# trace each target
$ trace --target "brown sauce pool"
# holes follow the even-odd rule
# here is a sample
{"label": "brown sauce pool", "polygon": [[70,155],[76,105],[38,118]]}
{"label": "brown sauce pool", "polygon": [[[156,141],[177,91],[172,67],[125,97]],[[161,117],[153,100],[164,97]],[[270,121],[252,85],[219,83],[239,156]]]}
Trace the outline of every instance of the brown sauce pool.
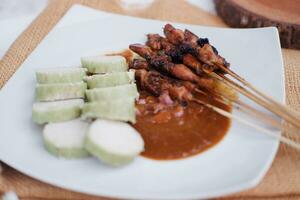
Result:
{"label": "brown sauce pool", "polygon": [[[179,105],[173,106],[156,114],[143,112],[146,108],[148,103],[144,103],[150,99],[150,101],[155,101],[154,97],[142,94],[140,100],[146,100],[141,104],[137,104],[137,109],[142,112],[137,117],[137,122],[134,126],[143,137],[145,144],[145,150],[142,155],[149,158],[161,160],[167,160],[183,158],[197,154],[213,146],[222,140],[222,138],[226,135],[231,123],[230,119],[226,118],[207,108],[198,104],[191,102],[190,101],[186,107]],[[231,111],[231,107],[223,104],[205,96],[200,96],[197,98],[228,111]]]}

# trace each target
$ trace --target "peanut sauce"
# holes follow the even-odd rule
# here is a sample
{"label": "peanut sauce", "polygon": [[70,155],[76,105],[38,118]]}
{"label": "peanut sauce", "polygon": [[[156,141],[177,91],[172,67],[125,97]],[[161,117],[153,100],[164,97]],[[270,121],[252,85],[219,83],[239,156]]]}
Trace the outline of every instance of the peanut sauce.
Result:
{"label": "peanut sauce", "polygon": [[[226,134],[229,129],[231,123],[230,119],[226,118],[206,107],[189,101],[186,106],[178,105],[180,104],[173,105],[154,114],[151,107],[158,103],[158,99],[143,91],[140,91],[140,98],[136,105],[138,110],[137,121],[133,126],[137,129],[143,138],[145,143],[145,150],[142,154],[142,156],[159,160],[166,160],[179,159],[198,154],[219,143]],[[206,96],[197,95],[197,98],[216,106],[227,111],[231,111],[231,107],[216,101]],[[122,52],[110,54],[108,55],[119,55],[124,57],[129,62],[134,54],[130,51],[126,50]]]}
{"label": "peanut sauce", "polygon": [[[137,103],[137,106],[139,113],[137,117],[137,122],[134,126],[139,132],[143,138],[145,143],[145,151],[141,154],[145,157],[161,160],[167,160],[185,158],[199,153],[204,151],[220,142],[227,132],[231,123],[230,119],[227,118],[220,115],[208,108],[193,102],[188,102],[187,106],[175,105],[160,111],[156,114],[152,112],[147,112],[148,106],[155,103],[155,97],[141,93],[140,102],[142,103]],[[231,107],[216,101],[206,96],[198,96],[197,98],[228,111],[231,111]]]}

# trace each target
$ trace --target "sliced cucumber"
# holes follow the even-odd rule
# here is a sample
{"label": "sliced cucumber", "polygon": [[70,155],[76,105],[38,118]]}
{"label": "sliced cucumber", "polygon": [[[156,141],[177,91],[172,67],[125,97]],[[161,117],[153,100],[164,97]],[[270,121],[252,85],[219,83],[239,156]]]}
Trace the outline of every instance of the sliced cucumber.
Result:
{"label": "sliced cucumber", "polygon": [[83,81],[83,79],[86,75],[86,71],[88,71],[84,68],[78,67],[55,67],[57,68],[52,68],[40,69],[36,71],[36,76],[37,82],[41,84],[58,83],[65,83],[78,82]]}
{"label": "sliced cucumber", "polygon": [[97,88],[86,90],[86,96],[89,101],[110,101],[123,98],[127,98],[131,97],[135,98],[138,97],[138,93],[137,89],[136,84],[128,84],[124,85],[121,85],[113,87]]}
{"label": "sliced cucumber", "polygon": [[144,141],[140,135],[133,127],[126,123],[122,122],[103,120],[98,119],[92,123],[89,129],[86,137],[85,146],[88,151],[93,155],[100,159],[103,163],[114,166],[119,166],[127,164],[131,161],[144,150]]}
{"label": "sliced cucumber", "polygon": [[74,83],[64,83],[44,84],[37,84],[36,89],[36,100],[39,101],[49,101],[60,100],[69,99],[80,98],[84,98],[85,91],[87,87],[86,83],[84,82],[78,82]]}
{"label": "sliced cucumber", "polygon": [[128,65],[125,58],[121,56],[102,56],[104,55],[99,56],[87,57],[81,58],[81,62],[83,67],[87,68],[90,73],[101,73],[120,72],[124,71],[123,72],[128,70]]}
{"label": "sliced cucumber", "polygon": [[88,76],[86,80],[87,82],[88,88],[92,89],[95,88],[109,87],[127,84],[134,83],[134,71],[130,71],[128,72],[119,72],[103,74],[94,75],[89,77]]}
{"label": "sliced cucumber", "polygon": [[52,154],[60,157],[69,158],[76,158],[85,157],[89,155],[84,146],[85,137],[89,126],[89,123],[82,121],[79,119],[57,123],[50,123],[44,126],[43,135],[44,144],[47,150]]}
{"label": "sliced cucumber", "polygon": [[81,109],[84,103],[85,102],[81,99],[74,99],[70,100],[66,100],[49,102],[35,102],[33,105],[32,115],[33,121],[39,124],[41,124],[51,122],[59,122],[73,119],[79,117],[81,113]]}
{"label": "sliced cucumber", "polygon": [[136,122],[135,98],[123,98],[121,99],[109,101],[96,101],[88,103],[85,103],[82,109],[82,118],[85,119],[89,119],[100,118],[113,120],[128,121],[134,123]]}

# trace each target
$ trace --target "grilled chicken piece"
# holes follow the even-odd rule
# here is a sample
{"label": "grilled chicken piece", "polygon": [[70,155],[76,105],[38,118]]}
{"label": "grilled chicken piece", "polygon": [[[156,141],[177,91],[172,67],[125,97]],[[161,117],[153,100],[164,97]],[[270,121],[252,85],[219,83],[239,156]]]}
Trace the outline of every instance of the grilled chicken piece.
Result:
{"label": "grilled chicken piece", "polygon": [[[146,45],[150,47],[153,51],[158,51],[158,54],[165,54],[171,57],[173,62],[177,63],[182,62],[182,53],[180,48],[178,48],[167,40],[167,39],[163,37],[158,34],[149,34],[147,35],[148,41],[147,39]],[[161,50],[163,51],[160,51]]]}
{"label": "grilled chicken piece", "polygon": [[181,44],[184,40],[184,35],[183,31],[179,29],[175,29],[171,24],[166,24],[163,31],[164,31],[164,33],[169,42],[170,42],[175,45],[177,45]]}
{"label": "grilled chicken piece", "polygon": [[180,102],[186,102],[192,99],[193,97],[193,95],[188,90],[188,89],[183,86],[170,86],[168,89],[170,96],[174,99],[178,100]]}
{"label": "grilled chicken piece", "polygon": [[147,34],[147,40],[146,45],[150,47],[153,50],[161,50],[162,46],[161,45],[161,41],[162,37],[158,34]]}
{"label": "grilled chicken piece", "polygon": [[197,85],[188,81],[183,81],[182,84],[191,94],[197,87]]}
{"label": "grilled chicken piece", "polygon": [[187,29],[185,29],[184,32],[184,41],[187,41],[192,44],[196,44],[196,46],[199,39],[199,37]]}
{"label": "grilled chicken piece", "polygon": [[147,72],[145,69],[138,69],[136,70],[135,71],[135,77],[138,87],[142,89],[145,89],[145,87],[144,83],[146,82]]}
{"label": "grilled chicken piece", "polygon": [[204,74],[203,69],[203,64],[197,60],[197,58],[190,54],[185,54],[183,57],[183,64],[184,64],[195,71],[197,75],[202,75]]}
{"label": "grilled chicken piece", "polygon": [[146,60],[138,59],[134,59],[133,61],[129,63],[129,68],[132,69],[142,69],[149,70],[150,67],[149,66],[148,62]]}
{"label": "grilled chicken piece", "polygon": [[164,32],[168,40],[173,44],[179,45],[183,52],[186,53],[190,53],[197,57],[198,59],[206,64],[210,65],[215,67],[215,70],[219,70],[219,66],[229,67],[229,63],[227,63],[225,59],[219,55],[217,50],[216,49],[216,48],[209,44],[209,42],[207,38],[200,38],[190,31],[186,29],[183,33],[180,29],[175,29],[172,25],[168,24],[164,26]]}
{"label": "grilled chicken piece", "polygon": [[149,72],[144,69],[140,69],[135,71],[135,77],[137,81],[138,86],[142,89],[146,90],[147,91],[153,95],[158,97],[162,92],[162,88],[163,80],[161,74],[155,71],[151,71]]}
{"label": "grilled chicken piece", "polygon": [[140,44],[131,44],[129,47],[129,49],[136,53],[147,60],[150,60],[154,55],[154,54],[151,49],[150,47]]}
{"label": "grilled chicken piece", "polygon": [[218,66],[223,66],[228,67],[229,64],[228,64],[224,58],[218,55],[212,46],[208,44],[204,44],[204,46],[200,48],[195,49],[195,55],[196,55],[198,59],[207,64],[211,66],[215,66],[215,69],[218,69]]}
{"label": "grilled chicken piece", "polygon": [[191,89],[191,85],[189,85],[189,89],[185,86],[179,82],[162,75],[159,73],[155,71],[147,71],[142,69],[140,70],[136,70],[136,74],[135,74],[138,84],[143,86],[143,89],[147,91],[153,95],[159,97],[160,100],[162,104],[166,105],[170,105],[171,103],[171,99],[177,100],[180,102],[187,101],[191,99],[192,98]]}
{"label": "grilled chicken piece", "polygon": [[158,55],[154,52],[148,47],[144,45],[138,44],[133,44],[135,45],[130,45],[129,48],[133,51],[146,59],[151,65],[155,69],[163,73],[171,75],[181,80],[188,81],[190,81],[196,83],[200,86],[207,88],[211,88],[211,86],[208,80],[206,79],[203,81],[201,77],[198,76],[194,73],[186,66],[182,64],[176,64],[172,63],[169,56],[165,55]]}
{"label": "grilled chicken piece", "polygon": [[173,64],[175,65],[171,68],[170,69],[171,74],[177,78],[186,81],[190,81],[196,83],[201,84],[201,78],[191,71],[189,68],[182,64]]}

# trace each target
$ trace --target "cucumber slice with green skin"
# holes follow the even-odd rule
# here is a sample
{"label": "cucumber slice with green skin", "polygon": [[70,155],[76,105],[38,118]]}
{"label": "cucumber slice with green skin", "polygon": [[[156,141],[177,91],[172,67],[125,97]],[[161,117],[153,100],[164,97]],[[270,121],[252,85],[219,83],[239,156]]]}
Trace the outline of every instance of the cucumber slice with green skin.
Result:
{"label": "cucumber slice with green skin", "polygon": [[120,99],[111,101],[96,101],[84,104],[82,110],[82,118],[85,119],[91,119],[100,118],[114,120],[124,121],[134,123],[136,122],[136,118],[135,99],[133,98],[124,98]]}
{"label": "cucumber slice with green skin", "polygon": [[33,121],[39,124],[41,124],[51,122],[59,122],[73,119],[79,117],[81,114],[81,109],[84,103],[85,102],[81,99],[75,99],[71,100],[66,100],[50,102],[35,102],[33,105],[32,115]]}
{"label": "cucumber slice with green skin", "polygon": [[91,124],[88,131],[85,142],[85,147],[91,154],[100,159],[103,163],[114,166],[121,166],[130,163],[138,155],[144,150],[144,141],[140,135],[133,127],[126,123],[122,122],[103,120],[98,119]]}
{"label": "cucumber slice with green skin", "polygon": [[136,84],[128,84],[124,85],[121,85],[112,87],[98,88],[97,88],[86,90],[86,96],[89,102],[90,101],[110,101],[123,98],[130,98],[130,97],[134,98],[138,97],[138,93],[137,89]]}
{"label": "cucumber slice with green skin", "polygon": [[121,72],[129,71],[128,70],[128,65],[125,58],[121,56],[106,56],[103,55],[99,56],[87,57],[81,58],[82,67],[87,68],[90,73],[95,73],[93,74],[102,73]]}
{"label": "cucumber slice with green skin", "polygon": [[86,71],[88,71],[84,68],[78,67],[58,67],[54,68],[40,69],[36,71],[36,76],[37,82],[41,84],[58,83],[65,83],[78,82],[83,81],[83,79],[86,75]]}
{"label": "cucumber slice with green skin", "polygon": [[45,126],[43,132],[43,137],[45,148],[52,154],[56,156],[70,159],[75,158],[87,157],[90,154],[86,151],[85,146],[85,140],[86,134],[88,130],[89,124],[88,122],[82,121],[79,119],[69,121],[56,123],[50,123]]}
{"label": "cucumber slice with green skin", "polygon": [[88,85],[84,82],[77,82],[75,83],[64,83],[44,84],[37,84],[36,87],[36,100],[39,101],[48,101],[63,100],[67,99],[84,98],[85,91]]}
{"label": "cucumber slice with green skin", "polygon": [[127,84],[134,83],[135,79],[134,78],[134,71],[131,71],[127,72],[119,72],[103,74],[94,75],[86,78],[87,84],[89,89],[98,88],[109,87]]}

